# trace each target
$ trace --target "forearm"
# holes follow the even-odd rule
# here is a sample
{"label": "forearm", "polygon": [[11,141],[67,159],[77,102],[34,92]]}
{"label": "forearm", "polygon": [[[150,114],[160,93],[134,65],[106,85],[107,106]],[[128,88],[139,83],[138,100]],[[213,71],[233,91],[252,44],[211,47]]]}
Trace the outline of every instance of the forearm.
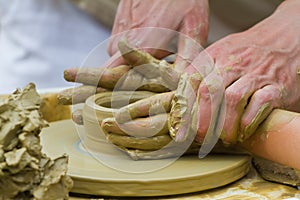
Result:
{"label": "forearm", "polygon": [[270,160],[274,162],[300,170],[300,162],[299,158],[300,146],[298,145],[300,140],[300,133],[299,135],[300,127],[299,123],[300,121],[300,113],[291,112],[280,110],[274,110],[256,132],[253,136],[243,143],[242,146],[254,155]]}
{"label": "forearm", "polygon": [[286,12],[286,11],[291,14],[296,14],[300,16],[300,1],[298,0],[286,0],[284,1],[280,4],[276,10],[276,12],[282,12],[280,11]]}

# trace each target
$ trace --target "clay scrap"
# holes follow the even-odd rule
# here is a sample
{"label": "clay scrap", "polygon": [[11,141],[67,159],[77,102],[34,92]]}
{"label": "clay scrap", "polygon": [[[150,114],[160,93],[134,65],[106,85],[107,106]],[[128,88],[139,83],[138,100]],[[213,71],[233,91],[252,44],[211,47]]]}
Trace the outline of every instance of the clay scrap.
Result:
{"label": "clay scrap", "polygon": [[274,182],[281,183],[288,185],[295,186],[300,186],[300,171],[295,169],[294,168],[283,165],[258,157],[254,156],[253,161],[254,166],[262,177],[267,180]]}
{"label": "clay scrap", "polygon": [[39,135],[42,128],[48,126],[47,122],[43,119],[39,111],[41,100],[39,95],[35,89],[35,85],[31,83],[22,91],[18,89],[11,95],[8,98],[0,99],[0,199],[35,199],[39,200],[56,199],[67,199],[69,192],[73,185],[71,178],[66,175],[68,161],[68,157],[64,155],[53,160],[49,158],[41,152],[40,138]]}

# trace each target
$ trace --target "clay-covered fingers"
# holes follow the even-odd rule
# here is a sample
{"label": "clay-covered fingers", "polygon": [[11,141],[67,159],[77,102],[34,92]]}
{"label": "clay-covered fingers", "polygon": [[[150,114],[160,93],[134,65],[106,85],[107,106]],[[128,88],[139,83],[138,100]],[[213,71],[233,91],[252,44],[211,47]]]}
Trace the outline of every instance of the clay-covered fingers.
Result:
{"label": "clay-covered fingers", "polygon": [[[119,47],[123,57],[127,64],[128,65],[121,65],[110,68],[72,68],[65,70],[64,77],[66,81],[81,83],[85,85],[89,85],[89,87],[82,87],[71,89],[61,92],[61,102],[66,104],[66,102],[70,103],[70,99],[72,99],[74,103],[83,102],[87,95],[92,94],[93,89],[96,93],[106,89],[111,90],[127,90],[131,91],[136,90],[143,90],[157,92],[164,92],[176,89],[180,74],[174,70],[172,65],[163,60],[158,60],[146,52],[131,47],[126,40],[121,40],[119,43]],[[95,86],[94,90],[91,86]]]}
{"label": "clay-covered fingers", "polygon": [[117,122],[115,118],[107,118],[102,121],[101,126],[104,131],[108,134],[112,133],[114,134],[127,136],[140,137],[150,137],[162,135],[167,135],[169,131],[167,126],[168,114],[160,114],[156,115],[147,117],[134,119],[134,120],[123,123],[122,124]]}
{"label": "clay-covered fingers", "polygon": [[126,152],[129,156],[141,159],[149,158],[155,159],[158,155],[148,152],[159,150],[171,144],[172,140],[169,134],[169,130],[167,125],[171,101],[173,96],[173,92],[166,93],[158,94],[135,102],[119,109],[116,113],[113,118],[106,118],[101,123],[101,127],[105,132],[107,140]]}
{"label": "clay-covered fingers", "polygon": [[[147,68],[149,71],[151,68],[155,68],[151,72],[147,71],[143,74],[148,78],[154,78],[159,72],[159,65],[162,61],[156,59],[149,54],[142,51],[134,48],[130,46],[125,38],[120,40],[118,46],[121,53],[118,53],[114,55],[119,57],[109,59],[102,68],[95,68],[81,67],[66,69],[64,72],[64,77],[66,81],[73,82],[82,83],[87,85],[91,85],[98,86],[109,89],[113,89],[115,85],[123,75],[127,72],[132,68],[141,65],[152,66]],[[172,65],[166,62],[163,62],[163,66],[172,68]],[[124,62],[120,62],[120,57]],[[151,75],[151,77],[147,76]]]}
{"label": "clay-covered fingers", "polygon": [[[254,133],[254,132],[262,122],[270,113],[273,109],[279,106],[281,97],[280,91],[279,87],[276,87],[272,85],[265,85],[266,82],[263,77],[254,76],[250,75],[245,75],[228,86],[225,91],[223,103],[225,107],[224,112],[224,123],[222,126],[222,133],[221,138],[224,143],[229,144],[233,144],[238,142],[242,142]],[[204,114],[204,111],[200,112]]]}
{"label": "clay-covered fingers", "polygon": [[83,119],[83,110],[81,109],[77,109],[73,111],[72,114],[72,118],[73,122],[74,122],[78,125],[82,125],[84,124]]}
{"label": "clay-covered fingers", "polygon": [[126,38],[122,38],[118,43],[119,49],[123,57],[129,65],[133,67],[136,71],[143,75],[147,80],[159,79],[161,80],[161,84],[165,85],[169,90],[173,90],[177,88],[178,81],[181,74],[175,70],[172,64],[169,63],[164,60],[159,60],[155,58],[150,54],[145,51],[130,46]]}
{"label": "clay-covered fingers", "polygon": [[[84,85],[72,88],[67,89],[62,91],[58,94],[58,101],[60,104],[67,105],[82,103],[90,96],[99,93],[111,90],[115,90],[132,91],[138,90],[156,92],[166,92],[177,87],[177,82],[169,76],[171,81],[165,81],[164,77],[159,77],[151,79],[145,77],[134,69],[128,70],[130,69],[127,65],[123,65],[113,68],[108,68],[100,75],[96,86],[90,85]],[[75,78],[71,77],[69,72],[65,73],[69,75],[65,78],[70,81],[74,81],[79,82],[86,84],[91,84],[95,82],[96,77],[91,78],[87,75],[95,71],[98,73],[99,71],[94,68],[82,68],[85,70],[71,69],[67,70],[72,72],[73,74],[75,70],[79,78]]]}
{"label": "clay-covered fingers", "polygon": [[187,140],[187,138],[194,137],[191,133],[193,132],[189,130],[195,126],[191,124],[193,120],[193,113],[197,106],[195,102],[197,98],[197,89],[202,79],[202,77],[200,74],[196,73],[189,75],[185,72],[180,78],[177,90],[175,92],[174,97],[172,100],[170,115],[168,125],[171,137],[177,142],[183,142]]}
{"label": "clay-covered fingers", "polygon": [[225,119],[222,136],[222,141],[229,144],[236,143],[238,137],[241,132],[240,127],[240,123],[246,107],[249,101],[251,96],[259,89],[264,86],[264,82],[262,77],[255,76],[249,75],[245,75],[236,81],[226,88],[224,101],[225,101],[226,110]]}
{"label": "clay-covered fingers", "polygon": [[96,93],[107,90],[126,90],[130,91],[137,90],[143,90],[157,92],[162,92],[169,91],[171,86],[173,89],[177,83],[173,81],[172,86],[165,81],[162,77],[152,78],[154,79],[149,79],[145,77],[140,73],[134,69],[127,65],[122,65],[112,68],[74,68],[65,70],[65,80],[72,82],[82,83],[86,86],[70,89],[65,90],[60,93],[61,103],[66,102],[70,103],[70,99],[75,100],[73,97],[76,97],[78,103],[83,101],[85,96],[86,96],[94,91]]}
{"label": "clay-covered fingers", "polygon": [[169,144],[172,140],[170,136],[168,135],[163,135],[146,138],[138,138],[129,136],[125,136],[114,134],[107,134],[107,140],[118,146],[122,148],[132,149],[141,150],[153,151],[158,150]]}
{"label": "clay-covered fingers", "polygon": [[[149,151],[154,151],[162,149],[169,144],[172,140],[168,133],[169,133],[167,124],[168,118],[168,112],[170,109],[170,105],[173,94],[170,92],[168,93],[158,94],[145,99],[140,100],[121,108],[115,115],[116,118],[106,118],[101,123],[101,127],[105,132],[107,140],[126,152],[131,156],[132,155],[128,152],[133,150],[135,151],[134,155],[139,157],[142,154],[147,157],[147,156],[154,157],[146,153]],[[130,115],[130,119],[125,120],[124,113]],[[135,152],[140,151],[142,152]]]}
{"label": "clay-covered fingers", "polygon": [[199,153],[202,155],[205,155],[210,152],[215,145],[218,141],[221,134],[222,129],[222,125],[224,121],[223,119],[225,110],[223,106],[222,107],[222,103],[224,96],[224,92],[225,88],[223,84],[223,79],[217,69],[214,69],[214,71],[204,78],[199,87],[198,92],[198,98],[196,104],[198,105],[197,109],[196,120],[198,122],[197,127],[197,135],[195,139],[197,142],[202,143],[202,146]]}
{"label": "clay-covered fingers", "polygon": [[241,132],[239,136],[238,135],[238,140],[241,142],[245,140],[251,136],[262,122],[266,119],[273,109],[279,107],[281,102],[281,96],[282,94],[279,86],[270,85],[266,85],[260,89],[256,91],[255,91],[246,107],[241,119]]}
{"label": "clay-covered fingers", "polygon": [[[192,137],[193,133],[197,130],[198,123],[196,118],[199,105],[194,102],[197,102],[201,95],[198,91],[198,87],[203,80],[203,78],[207,77],[214,69],[214,61],[212,57],[205,51],[201,51],[189,66],[186,66],[185,73],[181,75],[175,95],[175,96],[172,102],[172,108],[170,114],[169,127],[170,131],[170,135],[178,142],[185,141],[188,137]],[[193,131],[187,131],[191,129]]]}
{"label": "clay-covered fingers", "polygon": [[167,92],[165,93],[157,94],[145,99],[140,100],[121,108],[116,112],[115,117],[117,122],[122,124],[123,123],[130,121],[137,118],[164,113],[168,113],[170,111],[171,107],[171,102],[174,95],[174,92]]}
{"label": "clay-covered fingers", "polygon": [[87,85],[92,85],[101,87],[109,89],[113,89],[114,87],[121,77],[131,69],[131,67],[127,65],[122,65],[112,68],[72,68],[65,70],[64,75],[65,80],[70,82],[74,82],[81,83]]}
{"label": "clay-covered fingers", "polygon": [[[70,82],[82,83],[83,85],[72,88],[66,89],[59,92],[58,97],[58,101],[60,104],[67,105],[82,103],[90,96],[99,93],[114,89],[119,80],[125,76],[130,71],[131,67],[127,65],[121,65],[114,68],[74,68],[66,69],[64,73],[64,79]],[[145,80],[139,74],[135,75],[132,75],[126,78],[129,83],[137,79],[141,81]],[[157,90],[158,90],[163,87],[159,85]],[[128,84],[126,86],[131,88],[131,84]]]}
{"label": "clay-covered fingers", "polygon": [[89,85],[83,85],[77,87],[66,89],[58,93],[57,100],[58,98],[58,103],[62,105],[68,105],[82,103],[89,97],[94,94],[101,93],[101,92],[105,92],[108,90],[103,88]]}

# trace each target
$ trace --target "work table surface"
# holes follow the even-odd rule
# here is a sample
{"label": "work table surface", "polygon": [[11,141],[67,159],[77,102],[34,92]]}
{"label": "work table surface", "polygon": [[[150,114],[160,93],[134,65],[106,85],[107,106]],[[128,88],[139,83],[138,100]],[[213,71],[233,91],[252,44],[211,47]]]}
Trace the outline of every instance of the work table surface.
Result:
{"label": "work table surface", "polygon": [[251,168],[250,172],[246,176],[239,180],[235,182],[228,185],[222,187],[196,193],[178,195],[174,196],[154,197],[134,197],[136,198],[128,197],[109,197],[93,196],[77,194],[70,194],[70,200],[101,199],[107,200],[112,199],[116,200],[118,199],[122,200],[123,199],[168,199],[172,200],[179,199],[198,199],[209,200],[213,199],[232,200],[241,199],[245,200],[270,199],[289,199],[293,200],[296,199],[300,199],[300,190],[297,190],[297,188],[281,184],[271,182],[263,180],[257,173],[255,169]]}

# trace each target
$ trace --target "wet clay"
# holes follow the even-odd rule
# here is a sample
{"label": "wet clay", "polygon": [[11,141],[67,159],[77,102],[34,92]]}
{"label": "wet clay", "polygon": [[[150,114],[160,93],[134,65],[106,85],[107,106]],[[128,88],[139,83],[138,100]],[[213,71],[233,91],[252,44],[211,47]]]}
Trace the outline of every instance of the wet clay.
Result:
{"label": "wet clay", "polygon": [[17,90],[11,95],[0,102],[0,199],[35,199],[39,200],[56,199],[67,199],[70,190],[73,184],[71,178],[66,175],[67,170],[68,158],[66,155],[60,157],[52,160],[45,155],[41,151],[40,139],[39,135],[42,128],[48,126],[47,122],[43,119],[39,112],[41,100],[35,89],[35,84],[29,84],[23,91]]}

